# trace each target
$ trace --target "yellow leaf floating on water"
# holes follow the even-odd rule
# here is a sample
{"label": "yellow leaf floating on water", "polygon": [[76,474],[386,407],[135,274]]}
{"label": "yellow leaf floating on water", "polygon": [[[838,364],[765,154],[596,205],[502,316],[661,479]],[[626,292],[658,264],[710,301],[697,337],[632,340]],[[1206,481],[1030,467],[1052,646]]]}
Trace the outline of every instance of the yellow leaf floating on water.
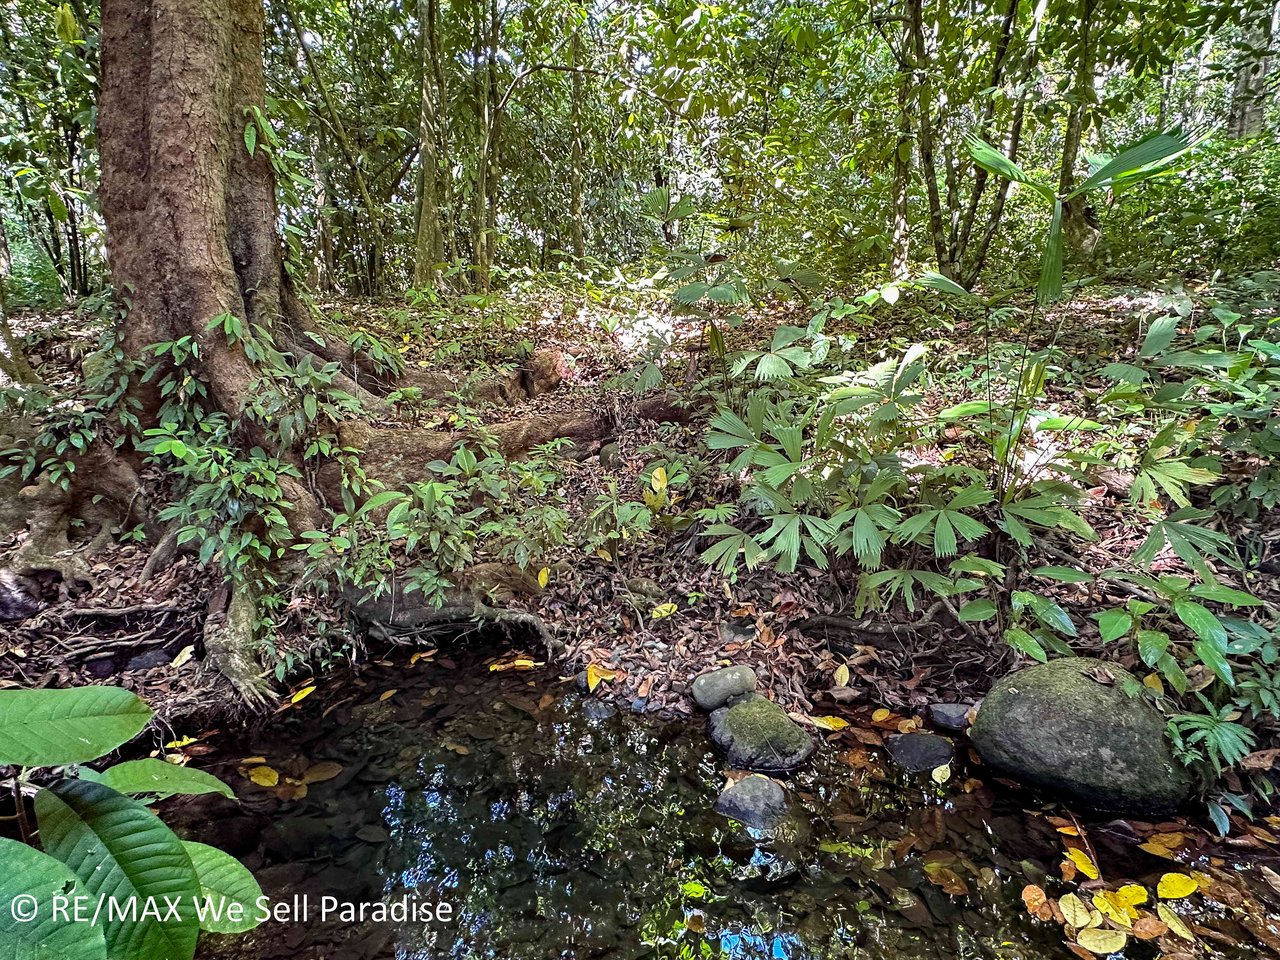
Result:
{"label": "yellow leaf floating on water", "polygon": [[587,672],[588,690],[593,693],[602,681],[611,681],[617,678],[618,671],[605,668],[593,662],[588,665]]}
{"label": "yellow leaf floating on water", "polygon": [[260,786],[269,787],[275,787],[279,782],[279,775],[276,770],[268,766],[259,766],[249,770],[249,779],[254,783]]}
{"label": "yellow leaf floating on water", "polygon": [[941,785],[945,784],[950,779],[952,771],[949,763],[938,766],[931,771],[931,778],[936,784]]}
{"label": "yellow leaf floating on water", "polygon": [[651,614],[651,619],[656,620],[665,618],[674,614],[679,610],[675,603],[667,602],[654,608]]}
{"label": "yellow leaf floating on water", "polygon": [[1161,903],[1155,908],[1159,919],[1167,925],[1173,934],[1189,942],[1195,942],[1195,937],[1181,917],[1166,904]]}
{"label": "yellow leaf floating on water", "polygon": [[1118,898],[1128,907],[1135,907],[1147,903],[1150,896],[1146,888],[1137,884],[1128,884],[1121,887],[1116,893]]}
{"label": "yellow leaf floating on water", "polygon": [[316,685],[309,685],[296,692],[290,699],[291,703],[296,704],[310,695],[316,690]]}
{"label": "yellow leaf floating on water", "polygon": [[1086,878],[1093,880],[1099,879],[1100,873],[1097,866],[1084,851],[1076,848],[1067,849],[1067,857]]}
{"label": "yellow leaf floating on water", "polygon": [[1157,895],[1162,899],[1179,899],[1187,897],[1198,891],[1199,886],[1195,879],[1185,874],[1177,873],[1166,873],[1161,877],[1157,889]]}
{"label": "yellow leaf floating on water", "polygon": [[1116,895],[1110,891],[1104,891],[1092,896],[1092,903],[1102,915],[1113,922],[1124,927],[1131,927],[1132,923],[1128,916],[1128,908],[1116,902]]}
{"label": "yellow leaf floating on water", "polygon": [[833,716],[820,716],[811,718],[813,723],[820,728],[833,731],[839,731],[849,726],[848,722],[841,718]]}
{"label": "yellow leaf floating on water", "polygon": [[1059,907],[1067,923],[1078,930],[1091,926],[1093,913],[1081,899],[1075,893],[1069,893],[1061,898],[1058,902]]}
{"label": "yellow leaf floating on water", "polygon": [[1123,949],[1128,940],[1126,932],[1106,929],[1089,928],[1079,931],[1076,942],[1081,946],[1095,954],[1102,955],[1108,955]]}

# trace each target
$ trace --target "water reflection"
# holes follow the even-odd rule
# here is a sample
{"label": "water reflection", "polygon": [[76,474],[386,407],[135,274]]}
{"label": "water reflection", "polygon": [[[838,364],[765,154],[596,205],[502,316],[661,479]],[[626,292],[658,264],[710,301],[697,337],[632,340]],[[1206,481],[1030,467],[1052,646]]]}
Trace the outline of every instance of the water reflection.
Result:
{"label": "water reflection", "polygon": [[[301,930],[264,927],[242,940],[211,941],[208,951],[217,956],[361,958],[558,958],[790,960],[970,960],[975,957],[1026,960],[1065,956],[1060,930],[1028,918],[1018,896],[1029,879],[1054,868],[1061,850],[1052,828],[1012,806],[995,805],[990,793],[882,781],[828,749],[791,785],[794,813],[774,834],[752,834],[711,811],[724,771],[697,725],[647,722],[627,714],[589,718],[573,693],[552,701],[523,677],[478,673],[447,678],[426,670],[412,689],[402,674],[388,674],[385,685],[401,688],[384,710],[338,708],[326,721],[300,710],[242,746],[274,761],[302,745],[310,759],[344,763],[345,777],[313,786],[306,799],[285,804],[258,795],[245,800],[268,827],[247,861],[271,892],[397,899],[406,895],[455,905],[454,922],[398,926],[312,924]],[[373,678],[365,700],[377,701],[378,680]]]}

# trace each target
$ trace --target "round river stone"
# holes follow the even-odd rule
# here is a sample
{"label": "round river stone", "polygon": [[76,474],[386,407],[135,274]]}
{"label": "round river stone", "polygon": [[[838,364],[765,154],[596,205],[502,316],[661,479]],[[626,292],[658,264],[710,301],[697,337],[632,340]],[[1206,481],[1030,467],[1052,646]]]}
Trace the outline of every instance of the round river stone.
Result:
{"label": "round river stone", "polygon": [[780,706],[761,696],[750,693],[734,704],[717,709],[710,715],[710,736],[714,743],[726,752],[729,763],[738,768],[763,772],[781,772],[793,770],[809,759],[816,747],[813,738],[787,715]]}

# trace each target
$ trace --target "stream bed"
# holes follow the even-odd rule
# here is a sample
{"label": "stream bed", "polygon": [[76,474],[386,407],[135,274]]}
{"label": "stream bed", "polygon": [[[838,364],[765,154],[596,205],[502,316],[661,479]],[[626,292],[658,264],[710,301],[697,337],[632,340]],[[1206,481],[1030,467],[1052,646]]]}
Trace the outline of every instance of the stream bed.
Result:
{"label": "stream bed", "polygon": [[[1058,830],[1023,797],[994,790],[959,770],[947,784],[896,775],[877,750],[824,745],[808,768],[787,782],[793,812],[776,832],[754,833],[712,811],[726,773],[699,720],[659,720],[615,709],[546,671],[492,672],[476,655],[439,656],[406,666],[408,655],[327,680],[306,699],[246,733],[213,738],[216,751],[198,761],[234,785],[240,802],[209,798],[172,802],[167,814],[181,833],[223,847],[246,862],[275,904],[307,903],[309,915],[268,922],[242,937],[206,937],[200,951],[207,958],[492,958],[812,960],[958,960],[1069,957],[1060,925],[1028,916],[1021,894],[1027,883],[1043,884],[1052,897],[1073,888],[1055,881],[1063,850]],[[1140,881],[1159,876],[1162,862],[1132,863],[1133,853],[1109,848],[1105,827],[1090,830],[1100,861]],[[450,904],[448,919],[354,916],[338,904]],[[280,776],[276,786],[254,784],[245,775],[263,766]],[[1156,944],[1131,941],[1124,957],[1154,958]],[[1215,945],[1216,956],[1260,956]]]}

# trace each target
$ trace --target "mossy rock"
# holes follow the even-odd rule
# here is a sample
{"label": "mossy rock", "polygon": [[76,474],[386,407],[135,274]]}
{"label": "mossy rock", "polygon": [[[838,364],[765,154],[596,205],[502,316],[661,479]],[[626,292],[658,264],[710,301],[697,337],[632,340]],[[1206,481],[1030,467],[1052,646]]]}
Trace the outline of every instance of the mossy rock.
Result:
{"label": "mossy rock", "polygon": [[[984,761],[999,772],[1044,791],[1047,795],[1094,811],[1131,815],[1160,815],[1172,812],[1188,798],[1192,779],[1176,758],[1165,734],[1165,720],[1142,695],[1129,696],[1124,688],[1141,690],[1139,682],[1119,666],[1090,658],[1065,658],[1019,670],[998,681],[981,705],[969,736]],[[1099,682],[1109,675],[1115,682]]]}
{"label": "mossy rock", "polygon": [[762,696],[750,694],[716,710],[710,715],[710,736],[714,743],[726,753],[729,763],[738,768],[761,772],[783,772],[795,769],[808,760],[816,746],[812,737],[789,717],[781,707]]}

